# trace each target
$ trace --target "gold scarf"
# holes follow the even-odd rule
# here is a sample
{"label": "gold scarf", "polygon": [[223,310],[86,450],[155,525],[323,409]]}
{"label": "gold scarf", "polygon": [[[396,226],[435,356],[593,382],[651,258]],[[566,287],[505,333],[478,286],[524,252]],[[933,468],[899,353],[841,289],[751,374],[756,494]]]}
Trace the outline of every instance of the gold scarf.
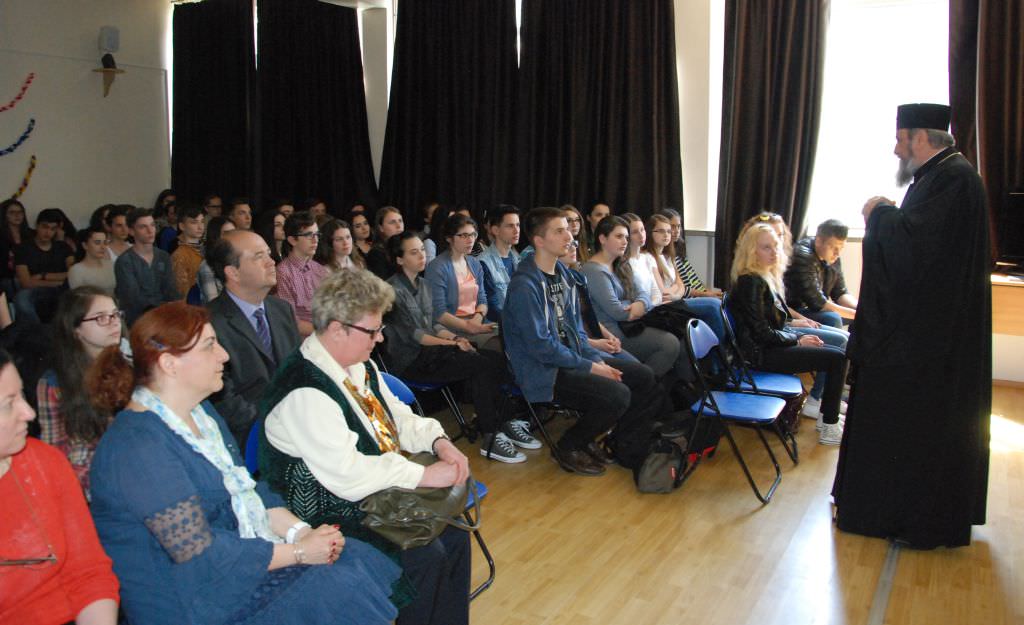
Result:
{"label": "gold scarf", "polygon": [[396,424],[370,389],[370,368],[367,367],[363,391],[357,390],[351,380],[346,378],[343,385],[356,400],[359,406],[372,424],[376,440],[382,453],[395,452],[400,452],[400,447]]}

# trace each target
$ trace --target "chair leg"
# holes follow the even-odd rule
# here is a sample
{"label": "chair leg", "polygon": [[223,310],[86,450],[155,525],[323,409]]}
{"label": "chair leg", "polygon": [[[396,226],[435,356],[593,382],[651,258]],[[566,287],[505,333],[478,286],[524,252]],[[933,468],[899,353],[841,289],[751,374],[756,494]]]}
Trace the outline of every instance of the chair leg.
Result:
{"label": "chair leg", "polygon": [[775,456],[763,433],[762,428],[758,427],[754,427],[773,464],[775,471],[775,479],[766,494],[762,495],[731,433],[730,427],[723,420],[722,423],[724,433],[730,444],[735,455],[743,470],[749,484],[757,497],[766,506],[771,500],[781,480],[781,469]]}
{"label": "chair leg", "polygon": [[[472,533],[479,546],[484,557],[488,564],[489,570],[489,577],[470,593],[469,598],[470,601],[474,600],[477,596],[492,585],[495,579],[496,573],[496,568],[494,560],[478,529],[472,532]],[[464,513],[466,520],[472,524],[472,521],[468,513]]]}
{"label": "chair leg", "polygon": [[784,448],[794,465],[799,465],[799,457],[798,444],[793,434],[789,432],[784,432],[779,424],[777,419],[773,425],[773,430],[778,437]]}
{"label": "chair leg", "polygon": [[560,455],[557,447],[547,430],[533,405],[528,402],[526,402],[530,416],[534,424],[540,432],[542,437],[556,459],[560,459]]}
{"label": "chair leg", "polygon": [[457,440],[464,436],[470,443],[475,442],[476,438],[475,430],[469,426],[454,395],[447,385],[440,390],[441,394],[448,406],[451,413],[458,423],[461,433],[452,439]]}

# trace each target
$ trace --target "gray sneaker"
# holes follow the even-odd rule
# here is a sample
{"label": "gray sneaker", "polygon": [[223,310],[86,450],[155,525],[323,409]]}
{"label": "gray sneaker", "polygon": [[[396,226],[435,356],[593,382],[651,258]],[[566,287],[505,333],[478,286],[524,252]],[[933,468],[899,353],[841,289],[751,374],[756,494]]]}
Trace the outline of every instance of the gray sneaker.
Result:
{"label": "gray sneaker", "polygon": [[503,425],[501,430],[515,446],[525,449],[540,449],[543,445],[537,438],[533,437],[530,431],[528,422],[523,420],[510,420]]}
{"label": "gray sneaker", "polygon": [[838,445],[841,443],[843,431],[843,426],[838,423],[833,424],[823,424],[821,432],[819,436],[819,444],[824,445]]}
{"label": "gray sneaker", "polygon": [[480,454],[486,458],[506,463],[521,463],[526,461],[527,457],[522,452],[518,451],[507,436],[502,431],[495,434],[485,434],[481,437],[480,450]]}

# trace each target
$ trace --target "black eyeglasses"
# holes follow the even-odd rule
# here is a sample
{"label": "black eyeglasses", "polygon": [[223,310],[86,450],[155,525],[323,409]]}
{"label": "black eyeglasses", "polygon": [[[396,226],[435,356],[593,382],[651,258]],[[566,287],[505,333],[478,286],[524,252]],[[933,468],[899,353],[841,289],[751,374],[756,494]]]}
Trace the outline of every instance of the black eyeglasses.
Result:
{"label": "black eyeglasses", "polygon": [[383,324],[378,328],[375,329],[367,328],[354,324],[341,322],[343,326],[359,331],[375,339],[378,335],[382,335],[383,331],[387,326]]}
{"label": "black eyeglasses", "polygon": [[81,319],[80,323],[95,321],[99,326],[104,327],[109,326],[116,319],[123,320],[125,315],[124,311],[118,310],[111,313],[99,313],[91,317],[86,317]]}
{"label": "black eyeglasses", "polygon": [[457,233],[453,236],[460,238],[464,240],[469,240],[478,238],[478,233],[474,232],[465,232],[463,233]]}
{"label": "black eyeglasses", "polygon": [[310,238],[315,238],[319,239],[321,235],[319,232],[307,232],[303,233],[300,233],[293,236],[299,237]]}

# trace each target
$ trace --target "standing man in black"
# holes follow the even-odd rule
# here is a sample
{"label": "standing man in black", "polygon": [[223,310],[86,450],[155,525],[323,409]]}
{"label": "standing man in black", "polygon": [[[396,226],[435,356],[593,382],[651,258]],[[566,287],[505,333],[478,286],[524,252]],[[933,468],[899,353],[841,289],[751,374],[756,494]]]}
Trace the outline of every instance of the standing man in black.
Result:
{"label": "standing man in black", "polygon": [[292,308],[287,302],[267,294],[276,285],[276,267],[266,242],[257,234],[250,231],[235,230],[224,234],[209,252],[207,261],[214,273],[224,284],[224,291],[208,304],[212,323],[220,343],[230,356],[225,368],[223,389],[212,397],[215,406],[227,422],[241,449],[245,449],[245,444],[251,427],[257,416],[258,401],[279,363],[299,346],[300,338]]}
{"label": "standing man in black", "polygon": [[954,147],[953,138],[946,132],[950,119],[950,107],[933,104],[912,104],[898,107],[896,155],[900,158],[899,183],[912,182],[899,209],[883,197],[870,198],[863,209],[867,229],[863,245],[863,274],[859,303],[847,353],[857,369],[833,492],[837,508],[837,525],[841,530],[891,539],[915,548],[969,545],[972,525],[985,523],[989,451],[989,425],[991,406],[991,305],[989,231],[984,191],[979,174]]}

